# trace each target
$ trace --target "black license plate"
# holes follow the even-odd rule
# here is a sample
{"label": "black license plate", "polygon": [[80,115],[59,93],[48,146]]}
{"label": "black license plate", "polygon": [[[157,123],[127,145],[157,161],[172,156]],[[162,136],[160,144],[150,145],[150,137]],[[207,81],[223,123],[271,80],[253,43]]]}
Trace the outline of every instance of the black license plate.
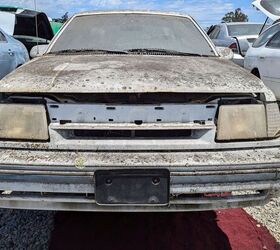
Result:
{"label": "black license plate", "polygon": [[95,197],[97,204],[102,205],[167,205],[169,202],[169,198],[170,174],[168,170],[164,169],[158,170],[119,170],[105,171],[101,170],[95,172]]}

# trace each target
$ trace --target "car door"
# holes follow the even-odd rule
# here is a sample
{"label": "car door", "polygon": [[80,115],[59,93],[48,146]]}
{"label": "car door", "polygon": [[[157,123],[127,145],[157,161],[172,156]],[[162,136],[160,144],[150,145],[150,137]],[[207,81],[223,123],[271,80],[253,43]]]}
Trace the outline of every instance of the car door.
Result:
{"label": "car door", "polygon": [[274,79],[272,80],[280,83],[280,31],[278,32],[277,32],[267,44],[266,47],[266,55],[264,55],[264,61],[265,61],[264,65],[266,66],[267,70],[267,77]]}
{"label": "car door", "polygon": [[213,27],[211,32],[210,32],[209,36],[215,45],[215,46],[220,47],[229,47],[234,41],[235,40],[228,36],[228,32],[226,26],[223,24],[219,25],[217,25]]}
{"label": "car door", "polygon": [[260,62],[260,66],[262,73],[262,77],[264,81],[267,85],[269,87],[273,90],[279,100],[280,96],[280,31],[279,31],[270,39],[263,49],[261,54],[259,57]]}
{"label": "car door", "polygon": [[15,61],[15,52],[14,54],[13,46],[11,46],[3,32],[0,29],[0,79],[2,78],[9,73],[14,69]]}

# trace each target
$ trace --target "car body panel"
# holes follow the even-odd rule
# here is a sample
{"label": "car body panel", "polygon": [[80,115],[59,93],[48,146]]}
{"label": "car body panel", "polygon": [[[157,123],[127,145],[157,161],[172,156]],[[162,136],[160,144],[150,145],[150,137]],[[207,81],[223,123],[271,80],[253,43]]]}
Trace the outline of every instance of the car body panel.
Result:
{"label": "car body panel", "polygon": [[[280,99],[280,70],[279,72],[280,64],[280,48],[269,48],[267,45],[273,37],[260,47],[256,48],[252,47],[247,53],[245,60],[245,68],[251,71],[258,70],[260,77],[269,88],[273,91],[279,101]],[[279,33],[280,31],[280,24],[276,24],[273,26],[279,26]]]}
{"label": "car body panel", "polygon": [[261,81],[250,76],[245,70],[238,68],[231,62],[220,58],[209,58],[170,56],[148,56],[120,55],[116,56],[104,55],[46,55],[31,62],[18,70],[13,74],[4,79],[0,87],[0,92],[13,92],[15,93],[26,92],[72,93],[101,93],[105,92],[114,93],[124,93],[168,92],[181,92],[185,93],[190,92],[232,93],[265,92],[266,90]]}
{"label": "car body panel", "polygon": [[[274,21],[277,21],[279,18],[280,20],[280,6],[278,1],[274,1],[268,0],[270,1],[259,0],[257,0],[252,3],[256,8],[262,12],[267,16]],[[264,3],[265,5],[262,4]]]}
{"label": "car body panel", "polygon": [[0,72],[0,79],[2,78],[11,72],[19,66],[22,65],[29,60],[29,56],[27,51],[23,45],[18,41],[6,34],[0,29],[0,31],[5,37],[5,41],[0,42],[0,65],[1,63]]}

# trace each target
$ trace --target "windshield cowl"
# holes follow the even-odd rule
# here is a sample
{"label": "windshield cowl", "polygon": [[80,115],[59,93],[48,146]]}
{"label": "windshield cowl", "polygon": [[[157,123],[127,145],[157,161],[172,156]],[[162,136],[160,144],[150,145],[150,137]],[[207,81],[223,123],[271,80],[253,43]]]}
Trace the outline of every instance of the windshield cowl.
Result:
{"label": "windshield cowl", "polygon": [[160,55],[181,56],[189,56],[204,57],[208,57],[208,55],[204,55],[192,53],[183,52],[171,50],[159,49],[154,49],[140,48],[138,49],[129,49],[122,51],[117,51],[97,49],[92,49],[68,50],[63,50],[55,52],[51,52],[48,54],[69,54],[69,55],[86,53],[91,54],[106,54],[113,55],[111,54],[122,55]]}

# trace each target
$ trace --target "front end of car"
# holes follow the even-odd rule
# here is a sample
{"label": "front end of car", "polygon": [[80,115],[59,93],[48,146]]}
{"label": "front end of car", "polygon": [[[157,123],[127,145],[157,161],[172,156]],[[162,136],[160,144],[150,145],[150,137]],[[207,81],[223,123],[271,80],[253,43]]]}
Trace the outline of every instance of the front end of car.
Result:
{"label": "front end of car", "polygon": [[7,208],[92,211],[188,211],[261,205],[269,201],[280,188],[280,166],[279,133],[280,117],[277,103],[261,100],[260,95],[196,94],[108,94],[84,95],[80,94],[64,95],[29,95],[3,93],[0,106],[1,126],[0,175],[0,206]]}
{"label": "front end of car", "polygon": [[[110,12],[84,13],[73,17],[55,38],[44,56],[35,59],[21,67],[0,82],[0,207],[6,208],[54,210],[127,212],[166,211],[197,211],[263,205],[280,191],[280,117],[279,108],[273,93],[258,79],[242,68],[219,56],[214,46],[199,26],[189,17],[173,14],[114,11]],[[93,39],[99,43],[98,47],[92,48]],[[104,33],[111,35],[108,40]],[[93,27],[92,22],[100,24]]]}

